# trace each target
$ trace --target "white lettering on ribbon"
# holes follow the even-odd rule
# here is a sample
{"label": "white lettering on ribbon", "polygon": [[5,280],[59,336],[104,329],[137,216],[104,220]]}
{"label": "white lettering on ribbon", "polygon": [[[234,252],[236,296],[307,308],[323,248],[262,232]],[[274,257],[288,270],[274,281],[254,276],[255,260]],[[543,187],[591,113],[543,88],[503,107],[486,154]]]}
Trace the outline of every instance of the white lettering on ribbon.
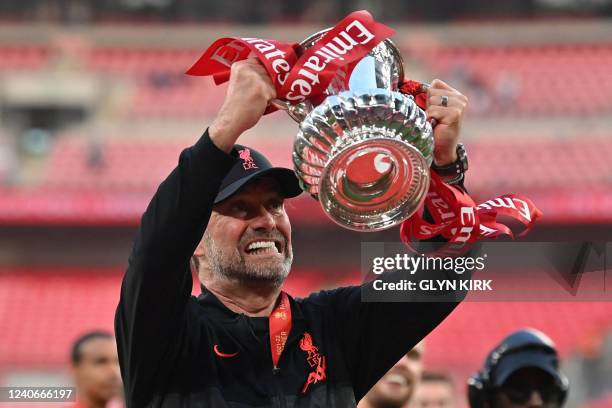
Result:
{"label": "white lettering on ribbon", "polygon": [[[306,62],[298,72],[298,78],[293,81],[289,87],[290,91],[287,92],[286,99],[290,101],[297,102],[303,101],[309,96],[312,91],[312,87],[320,82],[319,78],[317,73],[325,69],[328,64],[335,60],[345,60],[342,56],[347,54],[360,44],[366,44],[376,37],[360,21],[356,20],[348,24],[345,29],[332,38],[316,51],[313,53],[317,55],[310,56]],[[309,86],[305,85],[304,81],[308,81]],[[324,57],[323,61],[318,57]]]}
{"label": "white lettering on ribbon", "polygon": [[[239,42],[233,41],[220,47],[215,50],[210,59],[220,63],[230,68],[232,64],[237,61],[240,56],[240,53],[245,49]],[[230,50],[227,48],[233,48],[236,52],[231,52],[232,56],[228,58],[228,54],[230,54]]]}
{"label": "white lettering on ribbon", "polygon": [[496,229],[493,229],[486,226],[482,224],[480,224],[480,231],[481,235],[487,237],[492,235],[498,232]]}
{"label": "white lettering on ribbon", "polygon": [[454,237],[454,241],[459,242],[467,242],[470,238],[472,234],[473,230],[473,226],[476,221],[475,217],[474,208],[470,207],[461,207],[459,222],[464,226],[460,229],[458,234]]}
{"label": "white lettering on ribbon", "polygon": [[513,198],[513,201],[518,203],[520,207],[518,208],[517,209],[520,215],[522,215],[527,221],[531,222],[531,215],[528,204],[523,200],[517,198]]}
{"label": "white lettering on ribbon", "polygon": [[242,38],[243,41],[253,44],[256,49],[262,53],[267,60],[271,60],[271,64],[273,71],[277,74],[273,82],[283,85],[288,77],[291,66],[288,61],[284,58],[286,54],[272,43],[258,38]]}
{"label": "white lettering on ribbon", "polygon": [[365,44],[372,40],[374,38],[374,34],[367,30],[360,21],[356,20],[355,21],[348,25],[345,31],[346,31],[348,35],[349,28],[350,29],[353,27],[359,28],[360,34],[355,37],[359,38],[362,37],[365,39],[359,43],[361,44]]}
{"label": "white lettering on ribbon", "polygon": [[[429,198],[431,196],[431,203],[441,218],[444,220],[451,218],[455,216],[454,212],[450,208],[450,207],[443,198],[440,197],[434,190],[428,193]],[[447,209],[449,211],[443,211]]]}

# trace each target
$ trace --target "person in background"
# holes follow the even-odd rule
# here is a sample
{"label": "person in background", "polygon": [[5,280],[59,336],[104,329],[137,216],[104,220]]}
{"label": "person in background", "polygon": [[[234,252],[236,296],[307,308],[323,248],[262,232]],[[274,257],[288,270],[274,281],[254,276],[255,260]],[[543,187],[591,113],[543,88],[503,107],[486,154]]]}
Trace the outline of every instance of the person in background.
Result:
{"label": "person in background", "polygon": [[122,396],[122,386],[116,342],[112,333],[104,331],[92,331],[82,335],[73,343],[71,354],[71,369],[76,389],[76,402],[73,408],[116,408],[123,407]]}
{"label": "person in background", "polygon": [[554,344],[550,338],[540,331],[533,329],[524,329],[512,333],[503,340],[487,357],[483,368],[468,380],[468,393],[470,408],[553,408],[562,407],[566,401],[569,388],[568,379],[559,371],[559,357]]}
{"label": "person in background", "polygon": [[430,372],[427,371],[422,374],[420,383],[417,388],[409,408],[453,408],[457,407],[456,389],[451,377],[444,373]]}
{"label": "person in background", "polygon": [[358,408],[399,408],[407,406],[413,395],[421,378],[423,370],[423,362],[424,342],[421,341],[390,369],[371,389],[358,404]]}

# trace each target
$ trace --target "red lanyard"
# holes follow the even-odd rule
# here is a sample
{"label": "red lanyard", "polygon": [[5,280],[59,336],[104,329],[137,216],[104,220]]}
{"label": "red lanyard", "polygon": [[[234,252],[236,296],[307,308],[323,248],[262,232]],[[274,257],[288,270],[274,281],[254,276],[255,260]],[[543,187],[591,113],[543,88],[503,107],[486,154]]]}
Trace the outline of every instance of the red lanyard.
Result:
{"label": "red lanyard", "polygon": [[270,316],[269,321],[270,342],[273,364],[274,369],[278,368],[278,363],[280,356],[284,349],[292,324],[291,309],[288,296],[285,292],[281,292],[279,304],[275,307]]}

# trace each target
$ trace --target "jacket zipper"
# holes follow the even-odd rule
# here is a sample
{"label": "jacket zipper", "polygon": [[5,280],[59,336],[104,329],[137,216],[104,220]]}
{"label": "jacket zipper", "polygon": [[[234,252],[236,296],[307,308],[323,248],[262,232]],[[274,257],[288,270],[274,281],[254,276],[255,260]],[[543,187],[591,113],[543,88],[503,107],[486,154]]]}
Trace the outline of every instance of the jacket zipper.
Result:
{"label": "jacket zipper", "polygon": [[276,366],[274,366],[272,370],[273,377],[275,378],[275,382],[277,390],[277,394],[279,398],[279,404],[281,408],[286,408],[287,406],[286,400],[283,391],[281,382],[279,377],[280,375],[280,368]]}

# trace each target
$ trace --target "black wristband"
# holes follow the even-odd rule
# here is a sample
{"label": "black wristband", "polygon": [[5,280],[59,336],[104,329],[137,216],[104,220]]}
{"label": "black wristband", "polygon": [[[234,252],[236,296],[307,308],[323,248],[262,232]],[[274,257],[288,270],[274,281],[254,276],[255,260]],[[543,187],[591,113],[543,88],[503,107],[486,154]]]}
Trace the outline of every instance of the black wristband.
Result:
{"label": "black wristband", "polygon": [[468,170],[468,166],[467,153],[463,144],[459,143],[456,149],[457,156],[457,160],[452,163],[447,165],[441,166],[436,165],[434,161],[431,166],[432,170],[436,171],[436,173],[442,177],[453,177],[453,181]]}

